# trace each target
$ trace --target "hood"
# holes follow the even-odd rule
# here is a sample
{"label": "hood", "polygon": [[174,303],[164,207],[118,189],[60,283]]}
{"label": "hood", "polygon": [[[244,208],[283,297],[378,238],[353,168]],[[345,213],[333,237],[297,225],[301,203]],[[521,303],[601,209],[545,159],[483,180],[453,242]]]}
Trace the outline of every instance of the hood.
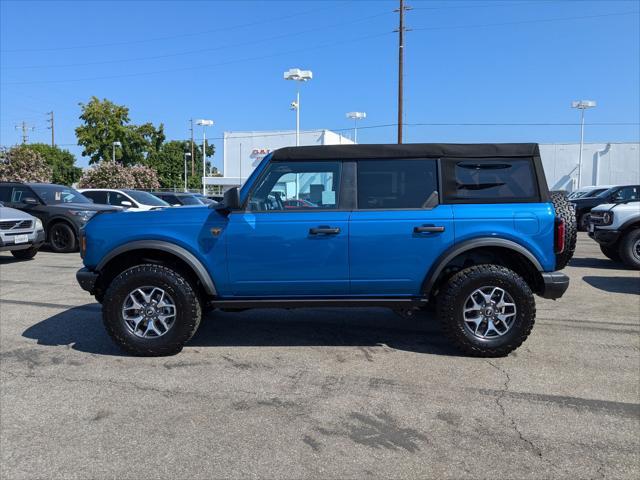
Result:
{"label": "hood", "polygon": [[47,205],[47,207],[52,208],[57,208],[63,210],[75,210],[100,211],[120,211],[124,210],[120,207],[115,206],[98,204],[90,203],[60,203],[62,204]]}
{"label": "hood", "polygon": [[15,220],[33,220],[34,218],[33,216],[27,213],[20,210],[7,207],[0,207],[0,221]]}
{"label": "hood", "polygon": [[592,209],[592,213],[594,211],[606,211],[610,210],[616,206],[618,204],[607,203],[606,204],[602,204],[597,206]]}

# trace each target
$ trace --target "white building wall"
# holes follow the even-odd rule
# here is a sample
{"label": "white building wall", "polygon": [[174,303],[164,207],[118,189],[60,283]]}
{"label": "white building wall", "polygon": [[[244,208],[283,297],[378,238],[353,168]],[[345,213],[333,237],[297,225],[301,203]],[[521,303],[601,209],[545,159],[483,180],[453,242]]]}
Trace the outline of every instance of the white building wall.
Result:
{"label": "white building wall", "polygon": [[[640,143],[590,143],[583,146],[582,168],[580,186],[597,185],[640,184]],[[569,191],[579,188],[577,181],[578,174],[579,144],[540,144],[541,156],[549,189],[565,189]]]}

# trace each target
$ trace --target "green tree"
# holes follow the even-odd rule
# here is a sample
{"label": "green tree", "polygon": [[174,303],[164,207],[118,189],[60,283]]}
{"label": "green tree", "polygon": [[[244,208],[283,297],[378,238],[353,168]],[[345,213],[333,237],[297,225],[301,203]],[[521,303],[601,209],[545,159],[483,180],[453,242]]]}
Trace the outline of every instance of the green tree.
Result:
{"label": "green tree", "polygon": [[47,144],[39,143],[25,145],[25,147],[40,154],[51,168],[52,172],[51,182],[59,184],[71,185],[79,180],[82,174],[82,169],[75,166],[75,157],[71,152]]}
{"label": "green tree", "polygon": [[43,157],[38,152],[28,148],[25,144],[19,146],[13,147],[8,150],[4,149],[0,150],[0,181],[35,182],[51,182],[52,170]]}
{"label": "green tree", "polygon": [[120,142],[121,146],[115,148],[115,159],[124,165],[132,165],[141,163],[151,154],[159,149],[165,139],[164,128],[162,124],[157,128],[152,124],[135,125],[130,123],[128,107],[116,104],[106,99],[101,100],[94,96],[85,104],[80,102],[82,125],[76,128],[77,143],[85,148],[81,154],[90,158],[89,163],[94,164],[103,160],[111,160],[113,156],[113,142]]}
{"label": "green tree", "polygon": [[[190,141],[181,141],[175,140],[164,143],[157,151],[150,154],[143,163],[155,169],[158,173],[160,184],[162,188],[182,188],[184,185],[184,165],[185,153],[191,153]],[[195,175],[191,176],[191,159],[187,156],[187,168],[188,188],[197,189],[201,187],[202,165],[202,145],[194,145],[195,157]],[[215,149],[214,145],[207,144],[207,156],[211,157],[215,154]],[[210,167],[210,162],[207,160],[207,172]]]}
{"label": "green tree", "polygon": [[97,188],[138,189],[149,190],[158,188],[160,185],[156,170],[150,167],[142,165],[124,166],[118,162],[104,161],[94,165],[83,173],[79,181],[79,188]]}

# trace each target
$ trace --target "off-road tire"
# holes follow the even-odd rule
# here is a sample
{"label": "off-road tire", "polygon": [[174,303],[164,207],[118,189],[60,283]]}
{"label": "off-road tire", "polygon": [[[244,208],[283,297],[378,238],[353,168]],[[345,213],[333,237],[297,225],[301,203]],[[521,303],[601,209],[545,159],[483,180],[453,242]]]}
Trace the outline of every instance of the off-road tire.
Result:
{"label": "off-road tire", "polygon": [[37,253],[39,249],[36,247],[31,247],[31,248],[19,250],[12,250],[11,253],[14,257],[14,258],[22,260],[29,260],[33,258]]}
{"label": "off-road tire", "polygon": [[600,245],[601,252],[608,258],[613,261],[618,262],[622,261],[621,260],[618,245],[612,246],[608,246]]}
{"label": "off-road tire", "polygon": [[[534,295],[524,279],[510,269],[501,266],[485,264],[469,267],[460,271],[451,277],[438,294],[437,303],[437,315],[445,334],[457,348],[467,355],[482,357],[502,357],[517,349],[526,339],[529,335],[535,322],[536,309]],[[481,339],[473,335],[465,326],[463,314],[465,303],[469,295],[477,289],[485,286],[494,286],[502,288],[510,294],[516,305],[516,316],[509,330],[503,336],[489,339]]]}
{"label": "off-road tire", "polygon": [[[65,222],[61,221],[52,225],[49,229],[48,236],[50,248],[57,253],[68,253],[76,251],[78,242],[77,241],[76,235],[72,227]],[[64,237],[65,241],[62,240]]]}
{"label": "off-road tire", "polygon": [[552,204],[553,203],[556,215],[564,221],[565,227],[565,239],[564,243],[565,247],[562,253],[556,254],[556,270],[562,270],[569,262],[574,254],[577,238],[577,227],[575,214],[565,192],[550,192]]}
{"label": "off-road tire", "polygon": [[[108,333],[118,346],[129,353],[140,356],[159,356],[172,355],[180,352],[186,342],[190,340],[195,333],[200,323],[202,315],[202,306],[199,296],[188,280],[179,273],[170,268],[155,264],[144,264],[131,267],[115,277],[109,286],[104,296],[103,305],[103,322]],[[176,319],[172,327],[162,336],[155,338],[140,338],[133,334],[126,325],[122,315],[122,305],[129,293],[142,286],[157,286],[169,294],[175,302],[176,310]]]}
{"label": "off-road tire", "polygon": [[640,241],[640,228],[636,228],[625,233],[619,243],[619,254],[622,261],[625,265],[633,269],[640,270],[640,252],[635,251],[637,242]]}

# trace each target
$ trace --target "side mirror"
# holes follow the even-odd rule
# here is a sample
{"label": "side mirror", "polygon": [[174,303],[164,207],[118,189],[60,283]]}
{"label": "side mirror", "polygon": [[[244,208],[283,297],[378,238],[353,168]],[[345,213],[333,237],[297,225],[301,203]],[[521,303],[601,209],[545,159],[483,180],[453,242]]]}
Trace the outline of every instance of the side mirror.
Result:
{"label": "side mirror", "polygon": [[240,207],[240,201],[239,190],[236,186],[226,191],[223,198],[222,202],[215,204],[211,206],[217,210],[224,210],[229,211],[238,210]]}
{"label": "side mirror", "polygon": [[127,208],[132,207],[132,203],[130,201],[124,200],[125,201],[121,201],[121,206],[125,207]]}
{"label": "side mirror", "polygon": [[25,197],[22,201],[23,204],[34,206],[39,204],[39,203],[35,198],[31,197]]}

